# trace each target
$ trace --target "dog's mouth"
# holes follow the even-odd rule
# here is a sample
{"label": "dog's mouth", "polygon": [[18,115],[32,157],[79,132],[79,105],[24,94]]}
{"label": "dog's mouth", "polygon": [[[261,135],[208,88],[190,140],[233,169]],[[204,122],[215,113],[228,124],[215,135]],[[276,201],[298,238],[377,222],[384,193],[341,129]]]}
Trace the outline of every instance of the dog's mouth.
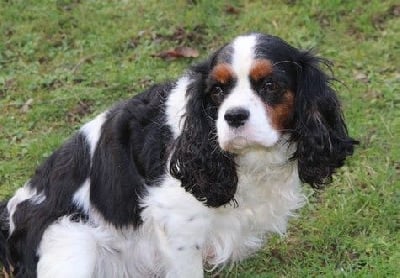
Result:
{"label": "dog's mouth", "polygon": [[238,154],[248,151],[249,151],[257,149],[264,149],[270,147],[261,142],[260,141],[251,139],[245,136],[239,135],[240,136],[236,136],[228,141],[224,142],[221,142],[220,145],[221,149],[227,152]]}
{"label": "dog's mouth", "polygon": [[234,152],[242,149],[246,146],[249,145],[249,141],[247,137],[243,136],[237,136],[237,137],[222,144],[221,147],[224,151],[230,152]]}

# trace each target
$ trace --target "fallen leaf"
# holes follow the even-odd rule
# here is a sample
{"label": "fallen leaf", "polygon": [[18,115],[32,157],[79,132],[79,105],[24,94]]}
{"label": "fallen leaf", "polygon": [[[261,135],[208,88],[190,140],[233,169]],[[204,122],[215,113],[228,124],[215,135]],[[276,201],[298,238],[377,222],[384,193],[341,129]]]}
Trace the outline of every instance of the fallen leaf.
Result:
{"label": "fallen leaf", "polygon": [[398,17],[400,16],[400,5],[395,5],[391,7],[391,12],[393,16]]}
{"label": "fallen leaf", "polygon": [[195,49],[190,47],[186,47],[182,46],[184,47],[178,47],[165,51],[163,51],[152,56],[162,58],[168,60],[173,60],[179,58],[194,58],[199,56],[199,52]]}
{"label": "fallen leaf", "polygon": [[23,113],[27,113],[31,107],[33,103],[33,99],[31,98],[27,100],[21,108],[21,112]]}
{"label": "fallen leaf", "polygon": [[369,79],[367,75],[361,72],[357,72],[359,73],[356,73],[354,77],[355,79],[364,83],[368,83],[369,81]]}
{"label": "fallen leaf", "polygon": [[227,14],[236,15],[240,14],[240,10],[237,8],[231,5],[229,5],[225,7],[225,11]]}

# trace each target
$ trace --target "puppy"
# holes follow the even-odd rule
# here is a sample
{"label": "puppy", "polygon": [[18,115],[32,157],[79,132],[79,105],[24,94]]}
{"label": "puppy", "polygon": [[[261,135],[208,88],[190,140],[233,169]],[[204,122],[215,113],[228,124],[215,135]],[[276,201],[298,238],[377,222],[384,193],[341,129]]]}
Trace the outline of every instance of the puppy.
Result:
{"label": "puppy", "polygon": [[296,49],[278,37],[256,33],[252,33],[238,37],[212,54],[206,61],[192,67],[176,81],[154,86],[148,90],[114,106],[83,126],[75,135],[51,155],[37,170],[31,179],[8,201],[1,205],[1,257],[6,269],[17,277],[203,277],[203,267],[214,268],[244,259],[264,245],[265,236],[271,233],[285,233],[290,216],[305,203],[300,182],[319,187],[329,182],[334,171],[343,165],[346,157],[352,154],[356,141],[349,137],[336,94],[330,86],[330,78],[319,67],[326,62],[310,53]]}

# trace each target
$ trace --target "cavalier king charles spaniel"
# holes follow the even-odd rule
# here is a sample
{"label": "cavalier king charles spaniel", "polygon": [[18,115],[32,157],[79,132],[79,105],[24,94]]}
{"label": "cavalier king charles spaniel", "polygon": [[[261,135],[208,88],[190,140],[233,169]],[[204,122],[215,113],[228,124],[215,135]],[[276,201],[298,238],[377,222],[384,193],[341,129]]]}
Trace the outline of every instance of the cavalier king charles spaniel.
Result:
{"label": "cavalier king charles spaniel", "polygon": [[330,84],[331,79],[320,67],[328,63],[309,52],[296,49],[278,37],[256,33],[252,33],[238,37],[218,50],[205,61],[192,67],[176,81],[154,86],[146,91],[116,105],[82,126],[76,134],[57,150],[38,168],[32,178],[9,200],[0,204],[1,215],[0,256],[6,271],[17,277],[163,277],[194,278],[203,277],[203,269],[214,269],[246,258],[262,247],[269,233],[286,233],[288,219],[305,203],[301,188],[302,181],[318,188],[329,182],[334,171],[343,165],[346,157],[352,154],[356,141],[349,137],[337,97]]}

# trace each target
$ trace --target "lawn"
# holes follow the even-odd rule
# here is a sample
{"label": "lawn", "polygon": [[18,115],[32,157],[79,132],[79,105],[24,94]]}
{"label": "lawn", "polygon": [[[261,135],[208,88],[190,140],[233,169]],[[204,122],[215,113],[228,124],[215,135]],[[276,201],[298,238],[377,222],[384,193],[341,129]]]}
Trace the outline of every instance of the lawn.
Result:
{"label": "lawn", "polygon": [[[343,106],[350,134],[362,142],[355,154],[337,174],[332,185],[318,193],[305,186],[309,200],[306,206],[291,223],[288,233],[283,237],[273,236],[268,244],[253,258],[234,266],[219,277],[398,277],[400,269],[400,4],[396,1],[329,1],[307,0],[265,1],[245,0],[241,1],[181,0],[176,2],[148,0],[117,1],[43,0],[34,1],[10,0],[0,2],[0,199],[7,198],[32,175],[36,166],[81,125],[118,100],[128,98],[154,83],[178,77],[188,66],[200,60],[239,34],[251,31],[259,31],[280,36],[295,46],[306,49],[311,48],[334,63],[335,77],[340,81],[336,84]],[[186,46],[198,51],[199,58],[166,59],[161,57],[168,50],[178,46]]]}

